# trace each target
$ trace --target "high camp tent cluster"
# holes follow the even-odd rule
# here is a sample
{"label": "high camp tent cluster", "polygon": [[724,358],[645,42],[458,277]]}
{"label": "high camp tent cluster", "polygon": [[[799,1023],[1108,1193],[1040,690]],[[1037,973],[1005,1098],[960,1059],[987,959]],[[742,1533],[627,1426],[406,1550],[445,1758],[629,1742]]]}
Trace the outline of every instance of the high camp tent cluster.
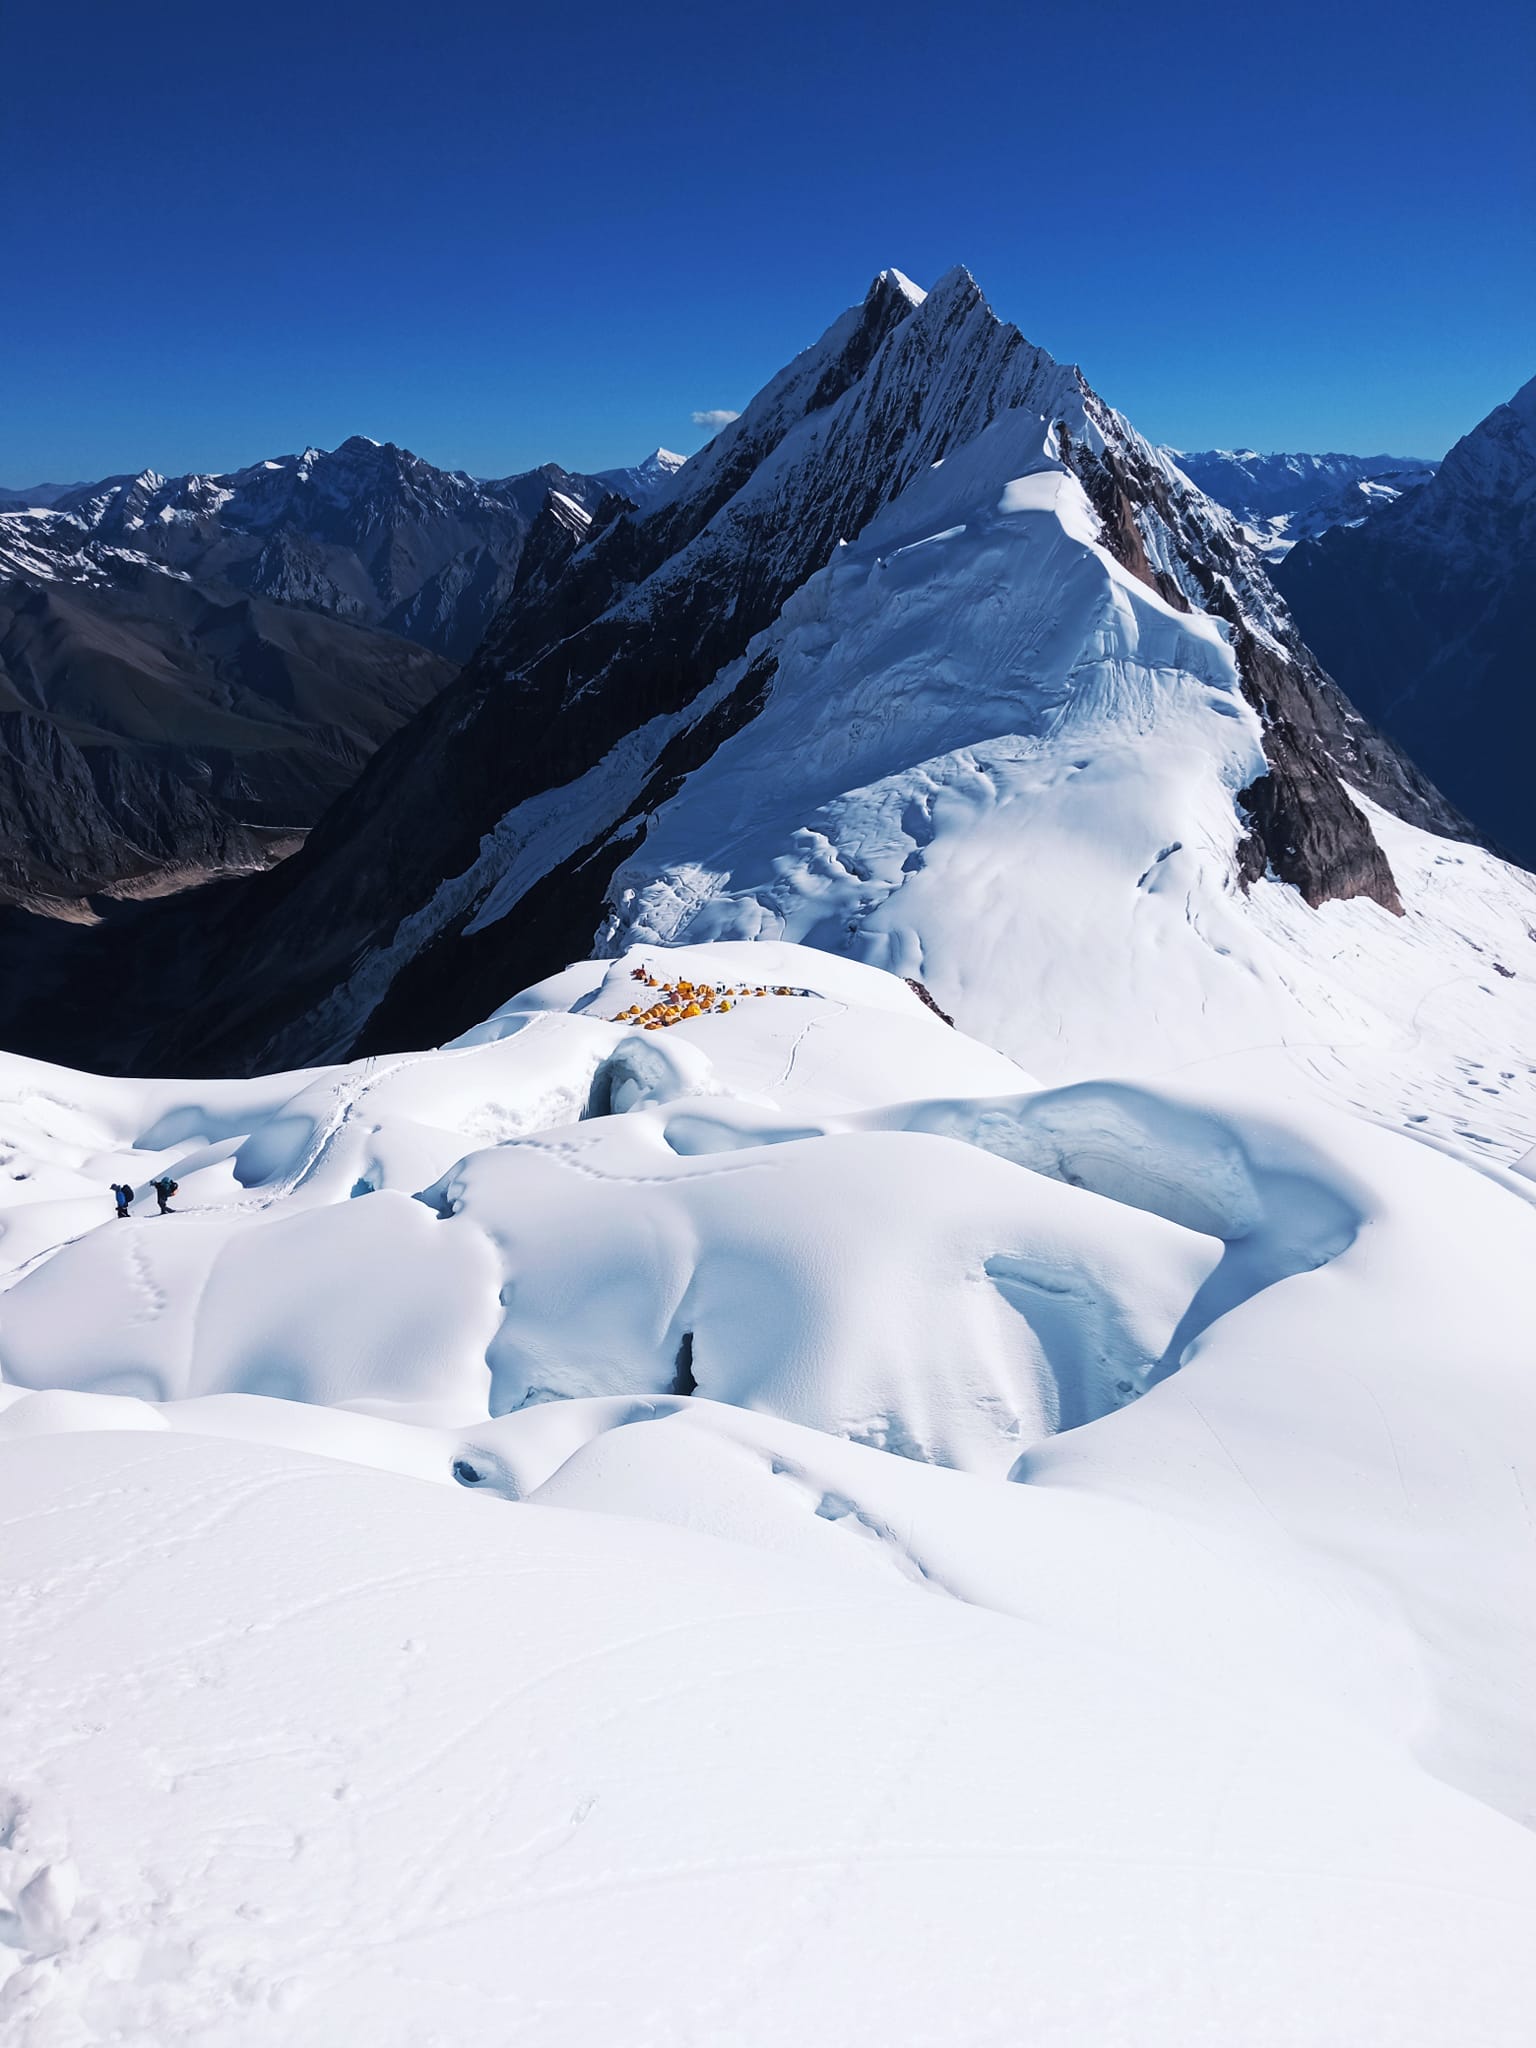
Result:
{"label": "high camp tent cluster", "polygon": [[730,1011],[739,1000],[771,996],[808,997],[810,990],[788,986],[697,984],[685,979],[663,983],[644,965],[632,970],[632,979],[657,992],[655,1001],[648,1004],[633,1004],[618,1012],[615,1021],[636,1023],[646,1030],[659,1029],[706,1014],[722,1014]]}

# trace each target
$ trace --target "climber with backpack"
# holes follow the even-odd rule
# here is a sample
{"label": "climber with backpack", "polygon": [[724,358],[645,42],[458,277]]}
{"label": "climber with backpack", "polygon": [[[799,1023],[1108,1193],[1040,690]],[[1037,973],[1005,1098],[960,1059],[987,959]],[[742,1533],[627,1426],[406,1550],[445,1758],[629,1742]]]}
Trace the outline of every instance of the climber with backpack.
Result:
{"label": "climber with backpack", "polygon": [[155,1191],[159,1206],[159,1213],[163,1214],[168,1212],[170,1198],[178,1191],[179,1183],[167,1175],[152,1181],[150,1185]]}
{"label": "climber with backpack", "polygon": [[113,1183],[112,1191],[116,1204],[116,1214],[119,1219],[128,1218],[135,1191],[129,1185]]}

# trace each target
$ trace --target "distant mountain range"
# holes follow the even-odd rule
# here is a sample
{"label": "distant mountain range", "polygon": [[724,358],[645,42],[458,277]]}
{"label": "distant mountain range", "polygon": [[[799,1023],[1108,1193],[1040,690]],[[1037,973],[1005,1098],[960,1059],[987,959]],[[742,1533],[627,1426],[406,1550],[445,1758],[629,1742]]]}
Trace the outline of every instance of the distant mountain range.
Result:
{"label": "distant mountain range", "polygon": [[0,511],[51,508],[61,499],[89,489],[89,485],[82,482],[65,485],[43,483],[20,489],[0,487]]}
{"label": "distant mountain range", "polygon": [[1167,450],[1187,476],[1242,523],[1252,544],[1269,562],[1279,561],[1300,541],[1341,525],[1356,525],[1435,475],[1435,463],[1388,455],[1366,457],[1343,454],[1276,453],[1262,456],[1253,450],[1214,450],[1191,452]]}
{"label": "distant mountain range", "polygon": [[580,543],[597,508],[654,501],[683,461],[661,449],[636,466],[588,477],[553,466],[489,482],[437,469],[404,449],[355,436],[332,452],[312,448],[225,474],[164,478],[155,472],[5,493],[0,518],[0,900],[63,906],[103,890],[152,888],[263,863],[275,848],[289,848],[353,778],[376,745],[443,688],[524,577],[543,579]]}
{"label": "distant mountain range", "polygon": [[682,463],[662,449],[637,466],[596,475],[575,474],[552,464],[515,476],[484,481],[437,468],[401,447],[355,435],[332,451],[310,448],[230,472],[165,478],[153,470],[65,488],[45,487],[47,504],[0,514],[0,567],[27,577],[110,585],[125,554],[184,576],[398,633],[456,662],[466,658],[514,587],[524,546],[544,511],[552,506],[571,529],[580,530],[609,494],[648,503]]}
{"label": "distant mountain range", "polygon": [[1530,758],[1536,743],[1536,666],[1531,621],[1536,614],[1536,383],[1534,378],[1456,444],[1430,481],[1354,528],[1337,527],[1298,547],[1279,566],[1275,578],[1308,641],[1365,714],[1390,730],[1509,857],[1536,867],[1536,806],[1531,797]]}

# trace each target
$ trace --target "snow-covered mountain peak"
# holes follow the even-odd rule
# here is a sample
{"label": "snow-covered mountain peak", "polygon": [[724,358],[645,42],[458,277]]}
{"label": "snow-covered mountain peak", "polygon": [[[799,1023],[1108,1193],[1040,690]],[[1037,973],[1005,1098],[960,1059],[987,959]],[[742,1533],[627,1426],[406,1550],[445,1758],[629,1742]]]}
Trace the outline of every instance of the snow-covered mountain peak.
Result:
{"label": "snow-covered mountain peak", "polygon": [[[1231,1000],[1225,1039],[1251,1038],[1268,1001],[1251,934],[1269,890],[1301,909],[1363,897],[1372,918],[1404,908],[1379,831],[1354,788],[1393,814],[1453,832],[1466,828],[1416,771],[1353,715],[1312,661],[1239,525],[1067,366],[997,315],[967,271],[954,269],[917,304],[884,275],[767,385],[649,506],[605,515],[579,550],[557,532],[414,753],[398,751],[362,784],[341,831],[318,833],[290,869],[267,929],[241,933],[241,974],[260,990],[260,1062],[453,1030],[510,978],[531,979],[581,928],[676,941],[716,920],[735,937],[781,930],[930,979],[952,1015],[979,1001],[971,958],[996,953],[996,911],[1031,958],[1098,926],[1134,960],[1183,959],[1170,981],[1136,970],[1110,1007],[1163,1047],[1209,1039],[1202,967],[1214,947]],[[245,1026],[226,998],[219,1016],[187,1017],[163,1057],[181,1061]],[[1192,908],[1186,936],[1170,954],[1162,901],[1182,889]],[[1102,872],[1104,899],[1073,911],[1072,876]],[[288,1021],[273,1034],[272,981],[297,982]],[[400,838],[401,815],[442,820],[442,831]]]}
{"label": "snow-covered mountain peak", "polygon": [[954,264],[943,272],[923,298],[940,300],[957,297],[969,301],[982,299],[984,295],[975,277],[965,264]]}
{"label": "snow-covered mountain peak", "polygon": [[637,505],[647,505],[659,497],[685,465],[689,458],[659,446],[638,463],[597,473],[595,481]]}
{"label": "snow-covered mountain peak", "polygon": [[144,523],[157,495],[165,487],[165,479],[153,468],[146,468],[124,484],[120,492],[121,523],[125,529],[136,529]]}
{"label": "snow-covered mountain peak", "polygon": [[898,268],[888,267],[879,274],[880,280],[893,285],[906,296],[914,307],[922,303],[927,294]]}

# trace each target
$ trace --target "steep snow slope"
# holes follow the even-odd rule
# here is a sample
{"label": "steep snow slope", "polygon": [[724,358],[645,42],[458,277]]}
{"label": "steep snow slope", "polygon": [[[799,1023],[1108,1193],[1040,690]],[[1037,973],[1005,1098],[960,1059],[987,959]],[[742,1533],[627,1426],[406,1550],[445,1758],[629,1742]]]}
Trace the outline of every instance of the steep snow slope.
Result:
{"label": "steep snow slope", "polygon": [[[156,1043],[162,1063],[269,1065],[445,1037],[482,1014],[509,986],[560,964],[601,917],[606,883],[656,811],[730,734],[749,728],[771,696],[776,621],[798,591],[884,513],[902,525],[906,493],[921,507],[934,464],[968,460],[967,517],[991,510],[1016,478],[1038,470],[1069,477],[1088,507],[1074,545],[1098,543],[1141,586],[1189,621],[1189,639],[1204,644],[1210,619],[1225,620],[1241,702],[1258,713],[1260,743],[1241,786],[1211,768],[1229,816],[1233,876],[1255,881],[1269,866],[1311,903],[1365,896],[1396,911],[1399,894],[1383,850],[1343,777],[1401,816],[1453,833],[1461,824],[1432,788],[1352,712],[1302,646],[1259,561],[1230,519],[1065,367],[998,318],[967,273],[953,271],[927,296],[892,271],[783,372],[640,514],[600,511],[585,544],[505,612],[459,683],[374,767],[274,887],[254,890],[218,964],[219,1001],[178,1018]],[[1020,562],[1024,582],[996,593],[1020,657],[1054,594]],[[943,591],[942,551],[902,564],[894,591],[934,579],[935,603]],[[991,689],[1028,707],[1035,684],[1028,668],[1002,662]],[[1076,656],[1062,641],[1050,657],[1064,675]]]}
{"label": "steep snow slope", "polygon": [[1252,450],[1169,451],[1165,451],[1200,489],[1233,514],[1266,561],[1277,563],[1301,540],[1315,538],[1334,526],[1358,524],[1434,476],[1436,464],[1395,456],[1360,457],[1341,454],[1259,454]]}
{"label": "steep snow slope", "polygon": [[[1355,799],[1391,858],[1406,915],[1362,899],[1310,909],[1271,874],[1240,888],[1241,792],[1264,773],[1262,723],[1244,696],[1229,634],[1210,617],[1176,611],[1107,553],[1079,482],[1041,448],[1041,422],[1015,412],[924,476],[800,592],[743,659],[773,676],[760,714],[682,783],[613,880],[604,946],[770,936],[808,943],[928,980],[944,1009],[1048,1079],[1241,1064],[1278,1085],[1323,1089],[1395,1124],[1410,1118],[1464,1144],[1520,1150],[1536,1140],[1536,883],[1475,849],[1433,839]],[[513,912],[513,888],[486,898],[480,922]],[[1488,1128],[1486,1086],[1507,1111],[1501,1140]]]}
{"label": "steep snow slope", "polygon": [[1529,622],[1536,599],[1536,384],[1534,379],[1454,446],[1432,482],[1354,531],[1334,531],[1290,554],[1277,577],[1311,642],[1365,712],[1408,746],[1491,841],[1527,866],[1536,866],[1536,840],[1527,764],[1536,738]]}
{"label": "steep snow slope", "polygon": [[[1525,1296],[1536,1243],[1536,1182],[1278,1095],[1266,1078],[1210,1069],[1157,1085],[1098,1079],[1046,1089],[875,968],[765,939],[583,964],[513,1000],[454,1047],[253,1082],[124,1082],[0,1060],[0,1445],[10,1704],[0,1871],[0,2020],[20,2048],[105,2041],[413,2044],[480,2033],[559,2048],[734,2041],[1138,2043],[1514,2048],[1529,2023],[1536,1800],[1527,1730],[1536,1681],[1529,1519],[1536,1437]],[[172,1172],[173,1213],[112,1220],[104,1183]]]}

